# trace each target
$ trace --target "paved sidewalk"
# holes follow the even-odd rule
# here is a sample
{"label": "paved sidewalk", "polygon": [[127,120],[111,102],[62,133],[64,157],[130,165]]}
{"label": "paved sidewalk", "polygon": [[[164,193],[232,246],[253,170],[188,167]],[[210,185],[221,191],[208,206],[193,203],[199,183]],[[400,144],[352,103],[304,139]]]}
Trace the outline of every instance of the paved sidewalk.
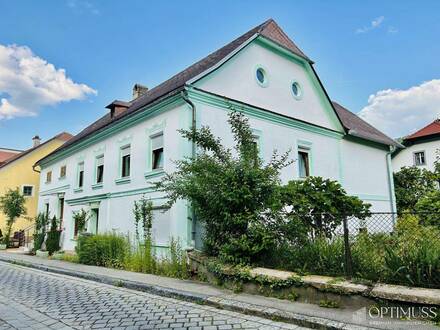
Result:
{"label": "paved sidewalk", "polygon": [[55,260],[51,260],[20,254],[0,251],[0,261],[4,261],[16,263],[30,267],[55,273],[78,277],[104,283],[111,284],[173,298],[177,298],[185,300],[209,305],[243,313],[290,322],[301,326],[325,329],[355,329],[364,328],[401,329],[439,329],[434,326],[426,324],[415,324],[411,322],[398,321],[375,323],[365,317],[366,311],[349,309],[333,309],[323,308],[316,305],[288,301],[242,293],[238,294],[203,283],[186,280],[181,280],[147,274],[137,273],[100,267],[83,265]]}

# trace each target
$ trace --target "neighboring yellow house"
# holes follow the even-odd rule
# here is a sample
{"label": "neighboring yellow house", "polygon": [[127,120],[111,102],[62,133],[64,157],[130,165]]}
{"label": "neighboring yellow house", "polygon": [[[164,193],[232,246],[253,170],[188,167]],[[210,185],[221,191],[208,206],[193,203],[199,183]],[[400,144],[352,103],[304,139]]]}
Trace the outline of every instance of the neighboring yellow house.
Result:
{"label": "neighboring yellow house", "polygon": [[[18,154],[8,159],[0,165],[0,197],[9,189],[14,189],[18,187],[20,191],[26,198],[26,203],[27,215],[17,220],[12,229],[12,234],[16,231],[28,228],[33,223],[28,218],[34,218],[37,214],[40,176],[39,172],[34,171],[33,166],[36,162],[44,157],[62,145],[73,136],[68,133],[63,132],[50,139],[43,143],[40,143],[40,139],[37,135],[33,139],[33,147]],[[0,228],[4,234],[6,231],[6,222],[5,215],[0,210]]]}

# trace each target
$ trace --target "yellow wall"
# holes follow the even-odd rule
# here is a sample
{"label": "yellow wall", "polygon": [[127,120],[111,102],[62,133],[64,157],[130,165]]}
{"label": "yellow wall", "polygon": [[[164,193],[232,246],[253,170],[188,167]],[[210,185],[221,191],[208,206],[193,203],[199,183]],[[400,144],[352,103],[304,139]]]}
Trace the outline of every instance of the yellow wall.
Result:
{"label": "yellow wall", "polygon": [[[52,141],[48,141],[35,150],[0,169],[0,195],[3,195],[9,188],[14,189],[18,187],[21,193],[22,191],[22,185],[33,185],[33,197],[26,197],[26,203],[27,215],[17,220],[12,229],[12,233],[15,231],[27,228],[33,224],[33,220],[37,213],[40,174],[32,170],[32,166],[39,160],[44,157],[63,144],[65,142],[54,138]],[[1,210],[0,213],[0,227],[4,235],[6,232],[6,221],[5,216]],[[55,178],[60,173],[53,173],[51,178]],[[24,217],[29,217],[33,219],[29,220]]]}

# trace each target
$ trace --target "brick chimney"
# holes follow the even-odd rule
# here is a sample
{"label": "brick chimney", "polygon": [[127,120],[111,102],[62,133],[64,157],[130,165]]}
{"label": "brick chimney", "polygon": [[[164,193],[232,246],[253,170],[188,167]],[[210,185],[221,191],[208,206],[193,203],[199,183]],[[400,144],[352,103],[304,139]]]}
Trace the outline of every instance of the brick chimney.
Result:
{"label": "brick chimney", "polygon": [[41,141],[40,137],[37,135],[36,135],[32,138],[33,146],[34,147],[36,147],[40,145]]}
{"label": "brick chimney", "polygon": [[108,109],[110,109],[110,113],[111,119],[120,115],[128,109],[130,105],[130,103],[128,102],[117,100],[115,100],[110,104],[105,107]]}
{"label": "brick chimney", "polygon": [[133,100],[136,99],[147,92],[148,91],[148,87],[136,83],[133,87],[132,94]]}

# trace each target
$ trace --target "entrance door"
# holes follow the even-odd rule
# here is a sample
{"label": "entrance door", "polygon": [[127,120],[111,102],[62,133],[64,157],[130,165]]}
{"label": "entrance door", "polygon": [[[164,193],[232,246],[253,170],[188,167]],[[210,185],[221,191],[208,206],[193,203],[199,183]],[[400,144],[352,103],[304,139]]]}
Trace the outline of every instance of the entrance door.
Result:
{"label": "entrance door", "polygon": [[91,216],[89,221],[88,230],[89,233],[96,234],[98,233],[98,227],[99,213],[99,209],[97,208],[93,208],[95,209],[91,209]]}

